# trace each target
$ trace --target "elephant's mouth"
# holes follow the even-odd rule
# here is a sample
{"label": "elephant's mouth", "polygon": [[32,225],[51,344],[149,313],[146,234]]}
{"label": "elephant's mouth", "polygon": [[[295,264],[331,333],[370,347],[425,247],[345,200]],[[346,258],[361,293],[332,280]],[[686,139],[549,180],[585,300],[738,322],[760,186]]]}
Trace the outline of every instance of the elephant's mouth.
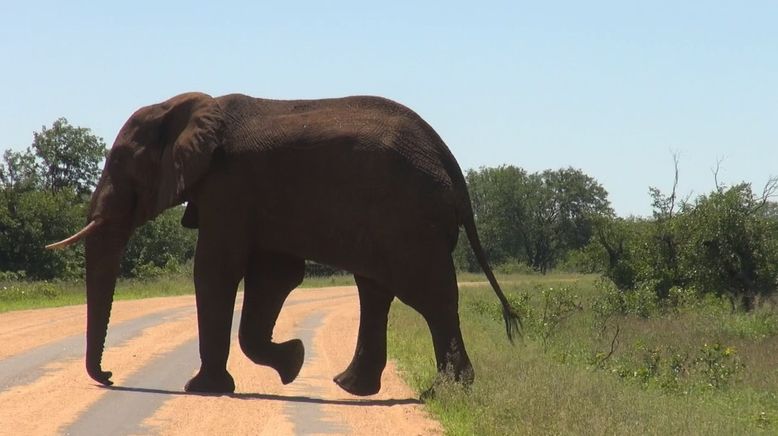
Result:
{"label": "elephant's mouth", "polygon": [[63,249],[78,242],[89,235],[95,232],[100,227],[103,225],[104,221],[101,217],[97,217],[86,225],[86,226],[76,233],[69,237],[61,241],[47,245],[46,245],[45,249]]}

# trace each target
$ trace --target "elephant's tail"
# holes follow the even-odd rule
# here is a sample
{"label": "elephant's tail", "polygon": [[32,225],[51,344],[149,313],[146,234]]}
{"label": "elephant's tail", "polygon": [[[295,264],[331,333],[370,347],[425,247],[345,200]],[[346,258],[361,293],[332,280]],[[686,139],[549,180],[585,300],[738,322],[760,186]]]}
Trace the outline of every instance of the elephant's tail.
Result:
{"label": "elephant's tail", "polygon": [[463,225],[468,239],[478,262],[502,305],[502,310],[508,338],[512,343],[515,336],[520,333],[521,321],[520,316],[510,304],[502,290],[487,260],[476,229],[472,210],[467,216],[463,217]]}
{"label": "elephant's tail", "polygon": [[475,225],[473,209],[465,177],[459,165],[451,152],[439,136],[427,125],[439,143],[442,154],[442,163],[453,183],[455,192],[457,196],[457,219],[464,228],[471,247],[479,264],[486,276],[492,288],[500,301],[508,338],[513,343],[514,336],[520,335],[521,329],[521,320],[519,315],[510,304],[502,290],[487,260]]}

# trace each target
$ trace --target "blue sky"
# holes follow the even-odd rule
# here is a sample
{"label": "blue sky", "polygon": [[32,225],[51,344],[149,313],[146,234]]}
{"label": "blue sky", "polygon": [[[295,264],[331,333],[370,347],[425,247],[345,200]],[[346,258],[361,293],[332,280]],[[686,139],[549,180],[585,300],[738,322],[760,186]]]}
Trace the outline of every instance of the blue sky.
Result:
{"label": "blue sky", "polygon": [[594,177],[607,189],[618,214],[651,214],[648,186],[671,189],[674,152],[680,157],[680,194],[697,196],[715,188],[711,169],[720,161],[719,181],[728,184],[748,181],[758,189],[778,171],[778,1],[531,2],[391,1],[375,6],[366,1],[210,2],[183,1],[71,2],[29,0],[0,6],[0,150],[29,146],[33,132],[64,115],[72,124],[91,128],[110,145],[122,124],[135,109],[193,89],[216,95],[235,92],[270,98],[315,98],[362,94],[382,95],[404,103],[420,113],[446,141],[464,169],[513,163],[530,171],[573,166]]}

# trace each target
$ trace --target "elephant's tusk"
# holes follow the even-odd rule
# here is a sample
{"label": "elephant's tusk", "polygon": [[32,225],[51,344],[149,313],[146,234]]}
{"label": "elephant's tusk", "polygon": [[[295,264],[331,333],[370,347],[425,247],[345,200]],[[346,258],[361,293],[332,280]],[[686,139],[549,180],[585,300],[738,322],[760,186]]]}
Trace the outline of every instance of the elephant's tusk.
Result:
{"label": "elephant's tusk", "polygon": [[101,218],[97,218],[89,223],[85,227],[75,234],[61,241],[47,245],[46,244],[45,248],[50,250],[59,249],[63,249],[79,241],[90,234],[94,232],[97,228],[103,224],[103,220]]}

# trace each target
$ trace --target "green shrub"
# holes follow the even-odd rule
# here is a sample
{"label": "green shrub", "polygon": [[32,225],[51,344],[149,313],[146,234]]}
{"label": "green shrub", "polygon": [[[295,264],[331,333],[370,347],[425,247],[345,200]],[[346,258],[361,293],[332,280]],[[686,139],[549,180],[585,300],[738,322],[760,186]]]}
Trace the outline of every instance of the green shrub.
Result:
{"label": "green shrub", "polygon": [[[651,189],[655,207],[653,220],[600,220],[597,244],[607,255],[605,273],[621,291],[645,290],[653,292],[666,305],[684,304],[697,295],[711,294],[729,297],[733,307],[739,304],[746,310],[752,310],[759,298],[771,295],[778,289],[778,221],[761,210],[768,209],[764,199],[754,195],[749,184],[740,184],[727,189],[720,188],[707,195],[700,196],[693,202],[683,202],[676,206],[674,195],[665,198],[657,189]],[[678,289],[685,290],[686,296],[680,295]]]}
{"label": "green shrub", "polygon": [[26,271],[0,271],[0,283],[7,282],[20,281],[26,279]]}
{"label": "green shrub", "polygon": [[595,322],[601,326],[610,318],[616,315],[634,315],[643,318],[648,318],[659,313],[661,309],[659,299],[651,286],[647,285],[638,289],[625,291],[618,289],[611,280],[603,279],[596,284],[599,291],[597,296],[592,303],[592,308]]}
{"label": "green shrub", "polygon": [[527,275],[536,274],[536,272],[529,266],[514,259],[510,259],[508,262],[502,263],[498,265],[494,268],[494,272],[498,274],[505,275],[518,274]]}
{"label": "green shrub", "polygon": [[733,380],[745,367],[737,355],[736,351],[733,347],[723,346],[717,342],[713,344],[705,344],[700,349],[697,356],[694,360],[703,379],[709,387],[716,388],[722,388],[728,386]]}
{"label": "green shrub", "polygon": [[122,277],[145,278],[154,278],[167,273],[178,272],[181,266],[193,258],[196,242],[197,232],[180,226],[180,221],[184,211],[184,207],[176,207],[167,210],[160,215],[156,219],[145,224],[136,230],[128,243],[121,265],[121,273]]}

